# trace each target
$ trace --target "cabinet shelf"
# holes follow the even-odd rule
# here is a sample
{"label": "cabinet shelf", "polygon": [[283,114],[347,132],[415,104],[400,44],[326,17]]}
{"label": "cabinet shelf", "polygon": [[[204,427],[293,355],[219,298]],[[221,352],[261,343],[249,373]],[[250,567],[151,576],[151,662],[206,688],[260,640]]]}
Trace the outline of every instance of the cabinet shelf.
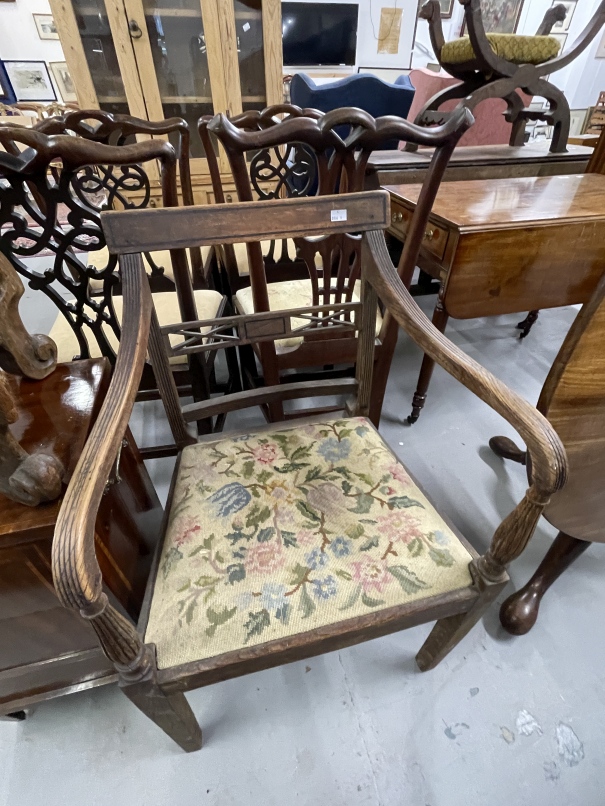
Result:
{"label": "cabinet shelf", "polygon": [[235,11],[235,19],[256,19],[260,20],[262,17],[262,12],[259,10],[251,10],[247,11]]}
{"label": "cabinet shelf", "polygon": [[152,10],[145,8],[145,17],[152,17],[158,14],[162,17],[193,18],[197,19],[202,23],[201,10],[199,9],[182,9],[158,7]]}
{"label": "cabinet shelf", "polygon": [[181,104],[179,103],[188,104],[212,104],[212,98],[209,96],[182,96],[178,95],[174,96],[162,95],[161,98],[162,102],[166,104]]}

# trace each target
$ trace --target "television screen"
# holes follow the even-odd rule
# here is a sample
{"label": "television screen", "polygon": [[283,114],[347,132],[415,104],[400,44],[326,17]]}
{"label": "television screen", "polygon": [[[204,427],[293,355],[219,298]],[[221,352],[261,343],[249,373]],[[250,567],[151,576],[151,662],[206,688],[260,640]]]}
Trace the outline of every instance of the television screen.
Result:
{"label": "television screen", "polygon": [[358,4],[283,2],[282,8],[283,47],[284,65],[291,66],[355,65],[358,19]]}

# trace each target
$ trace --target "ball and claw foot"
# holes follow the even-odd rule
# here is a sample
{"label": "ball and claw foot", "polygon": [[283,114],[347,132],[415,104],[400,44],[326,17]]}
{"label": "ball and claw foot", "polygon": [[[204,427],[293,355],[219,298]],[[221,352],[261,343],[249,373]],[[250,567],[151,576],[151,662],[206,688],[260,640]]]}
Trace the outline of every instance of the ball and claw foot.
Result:
{"label": "ball and claw foot", "polygon": [[489,439],[489,446],[494,453],[501,458],[510,460],[526,466],[527,460],[527,452],[520,449],[512,440],[507,437],[501,436],[497,436]]}
{"label": "ball and claw foot", "polygon": [[518,323],[516,327],[521,330],[519,337],[520,339],[524,339],[528,335],[532,328],[534,324],[537,320],[539,315],[539,311],[535,310],[531,310],[528,314],[525,319]]}

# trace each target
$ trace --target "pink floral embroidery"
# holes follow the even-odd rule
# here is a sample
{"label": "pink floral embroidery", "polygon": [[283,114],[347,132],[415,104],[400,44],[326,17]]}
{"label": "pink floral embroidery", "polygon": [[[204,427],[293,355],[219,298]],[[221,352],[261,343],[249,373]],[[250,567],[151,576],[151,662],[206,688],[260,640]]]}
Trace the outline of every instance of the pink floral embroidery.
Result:
{"label": "pink floral embroidery", "polygon": [[245,562],[247,572],[252,573],[267,574],[276,570],[283,566],[285,558],[280,545],[275,543],[264,542],[253,545],[247,550]]}
{"label": "pink floral embroidery", "polygon": [[182,518],[179,525],[181,527],[175,530],[175,535],[173,539],[174,544],[178,547],[183,546],[191,540],[195,534],[201,531],[201,527],[192,517]]}
{"label": "pink floral embroidery", "polygon": [[310,530],[303,529],[296,532],[296,537],[297,545],[302,547],[313,546],[318,542],[318,533]]}
{"label": "pink floral embroidery", "polygon": [[402,465],[398,463],[394,463],[388,467],[388,470],[394,479],[404,484],[410,484],[411,480],[408,475],[405,471]]}
{"label": "pink floral embroidery", "polygon": [[275,444],[267,443],[260,444],[252,450],[252,454],[257,461],[262,464],[271,464],[278,458],[278,449]]}
{"label": "pink floral embroidery", "polygon": [[420,522],[417,518],[405,511],[397,510],[377,517],[377,524],[379,532],[388,537],[390,541],[408,543],[415,538],[422,538],[423,534],[421,527]]}
{"label": "pink floral embroidery", "polygon": [[352,563],[353,571],[353,580],[361,584],[364,591],[368,593],[372,590],[382,593],[385,586],[394,580],[387,570],[386,562],[380,559],[376,559],[366,556],[360,561]]}

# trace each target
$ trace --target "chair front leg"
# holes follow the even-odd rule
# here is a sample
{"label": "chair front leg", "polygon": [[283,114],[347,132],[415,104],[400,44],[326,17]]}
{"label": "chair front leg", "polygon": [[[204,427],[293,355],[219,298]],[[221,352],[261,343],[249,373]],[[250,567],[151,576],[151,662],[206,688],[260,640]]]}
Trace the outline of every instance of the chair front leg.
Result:
{"label": "chair front leg", "polygon": [[550,149],[550,153],[566,153],[570,126],[570,110],[568,102],[563,93],[555,86],[541,77],[527,88],[528,94],[537,95],[543,97],[549,102],[549,110],[548,115],[554,126],[553,136]]}

